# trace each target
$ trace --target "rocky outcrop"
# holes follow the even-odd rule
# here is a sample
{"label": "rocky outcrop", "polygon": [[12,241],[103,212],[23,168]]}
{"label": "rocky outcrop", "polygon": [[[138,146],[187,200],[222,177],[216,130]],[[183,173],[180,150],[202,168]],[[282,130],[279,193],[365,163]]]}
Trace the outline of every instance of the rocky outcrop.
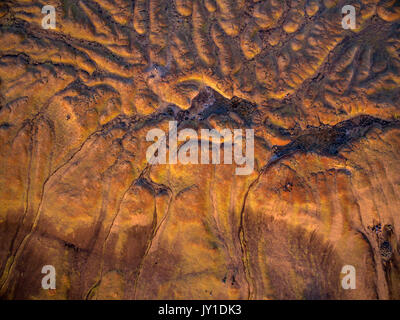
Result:
{"label": "rocky outcrop", "polygon": [[[56,29],[43,30],[41,8],[48,3],[41,1],[6,1],[0,4],[0,294],[3,299],[399,299],[400,174],[399,78],[400,70],[400,7],[396,1],[356,1],[357,29],[345,30],[341,25],[343,1],[293,0],[282,1],[270,0],[145,0],[127,1],[63,0],[51,2],[56,9]],[[177,121],[178,129],[191,128],[200,135],[201,129],[255,129],[255,167],[252,175],[235,175],[235,164],[148,164],[145,152],[152,142],[145,140],[150,129],[159,128],[167,132],[169,121]],[[57,273],[56,289],[44,290],[41,285],[43,265],[53,265]],[[346,264],[356,267],[356,290],[343,290],[341,269]]]}

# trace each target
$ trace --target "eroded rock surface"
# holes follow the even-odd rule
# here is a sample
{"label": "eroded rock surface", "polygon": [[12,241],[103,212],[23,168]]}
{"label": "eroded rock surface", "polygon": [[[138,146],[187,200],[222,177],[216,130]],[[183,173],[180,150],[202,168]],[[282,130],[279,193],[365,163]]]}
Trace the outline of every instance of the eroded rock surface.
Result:
{"label": "eroded rock surface", "polygon": [[[400,7],[398,1],[374,0],[353,1],[357,14],[357,29],[343,30],[341,9],[348,2],[337,0],[73,0],[31,1],[13,0],[0,3],[0,296],[4,299],[386,299],[400,299],[400,121]],[[146,133],[155,127],[168,131],[168,121],[177,121],[179,129],[191,128],[200,134],[201,129],[250,128],[255,130],[255,172],[246,176],[236,176],[234,164],[150,165],[146,159]],[[341,286],[341,269],[346,264],[357,268],[357,289],[345,291]],[[53,265],[57,271],[57,289],[42,290],[42,266]],[[56,30],[43,29],[41,8],[51,3],[56,9]]]}

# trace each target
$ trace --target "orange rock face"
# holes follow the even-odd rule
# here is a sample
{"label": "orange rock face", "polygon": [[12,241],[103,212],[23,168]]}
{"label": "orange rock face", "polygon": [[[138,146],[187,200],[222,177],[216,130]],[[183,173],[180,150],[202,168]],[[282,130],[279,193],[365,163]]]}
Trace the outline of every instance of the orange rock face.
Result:
{"label": "orange rock face", "polygon": [[[270,0],[81,0],[25,1],[2,1],[0,8],[0,296],[4,299],[400,299],[400,7],[398,1],[374,0],[355,1],[356,29],[344,29],[342,9],[347,1],[293,0],[284,1]],[[153,142],[145,138],[153,128],[168,132],[170,121],[176,121],[179,130],[192,129],[197,135],[200,146],[202,129],[254,130],[254,171],[247,175],[236,175],[236,163],[150,164],[145,154]],[[42,268],[48,264],[56,269],[56,289],[47,290],[42,287]],[[44,5],[55,7],[55,29],[43,29]],[[355,267],[355,289],[343,288],[343,266]],[[218,145],[221,158],[226,155],[227,138]]]}

